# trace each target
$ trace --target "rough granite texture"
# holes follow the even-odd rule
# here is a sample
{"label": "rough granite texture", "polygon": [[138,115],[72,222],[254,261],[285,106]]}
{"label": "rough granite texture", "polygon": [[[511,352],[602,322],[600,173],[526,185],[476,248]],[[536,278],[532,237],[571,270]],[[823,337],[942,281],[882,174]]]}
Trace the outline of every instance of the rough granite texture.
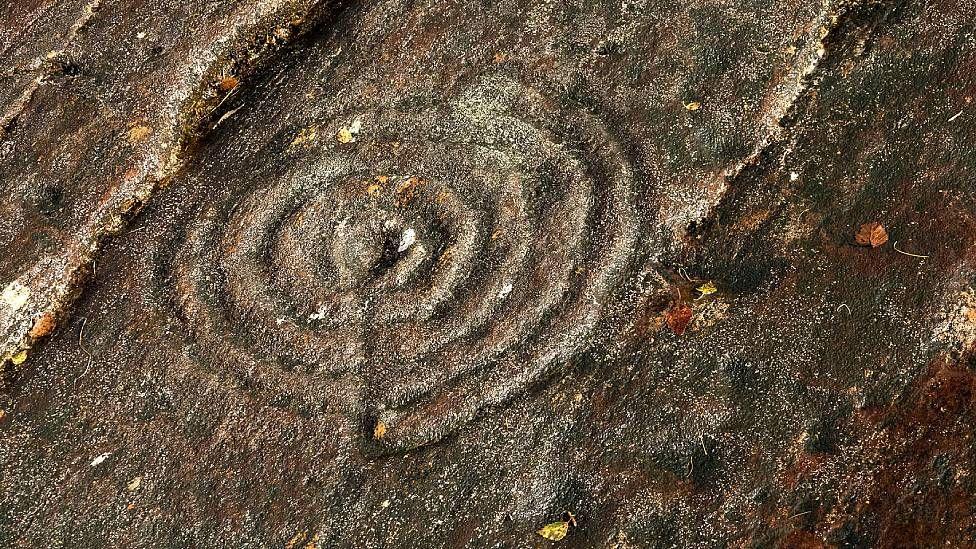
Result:
{"label": "rough granite texture", "polygon": [[[463,0],[449,1],[201,0],[5,0],[0,5],[0,542],[1,547],[976,547],[976,3],[969,0]],[[858,245],[854,234],[868,222],[881,222],[890,239],[877,247]],[[536,531],[575,516],[564,539],[550,542]]]}

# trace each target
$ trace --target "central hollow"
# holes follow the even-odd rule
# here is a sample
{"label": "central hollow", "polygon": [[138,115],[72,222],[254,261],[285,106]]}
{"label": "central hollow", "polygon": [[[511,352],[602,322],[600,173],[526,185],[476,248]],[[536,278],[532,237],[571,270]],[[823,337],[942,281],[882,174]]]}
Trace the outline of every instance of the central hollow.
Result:
{"label": "central hollow", "polygon": [[332,243],[332,257],[337,269],[340,289],[347,290],[361,286],[370,280],[377,278],[394,268],[400,260],[409,254],[416,239],[416,232],[412,229],[403,227],[402,222],[390,218],[385,212],[372,210],[357,212],[344,218],[338,223]]}

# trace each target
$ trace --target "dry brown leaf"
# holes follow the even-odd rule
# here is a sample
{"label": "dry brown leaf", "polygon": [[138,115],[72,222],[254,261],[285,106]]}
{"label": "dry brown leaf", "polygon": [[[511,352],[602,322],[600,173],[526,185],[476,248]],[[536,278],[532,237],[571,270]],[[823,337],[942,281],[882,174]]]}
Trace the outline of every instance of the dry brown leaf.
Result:
{"label": "dry brown leaf", "polygon": [[862,224],[855,236],[857,244],[874,248],[878,247],[884,244],[888,241],[888,235],[884,227],[877,221]]}
{"label": "dry brown leaf", "polygon": [[683,303],[675,304],[665,312],[665,319],[668,325],[675,334],[680,336],[684,333],[691,320],[693,312],[690,306]]}
{"label": "dry brown leaf", "polygon": [[218,87],[221,92],[227,92],[235,88],[239,85],[239,79],[233,76],[228,76],[219,81]]}

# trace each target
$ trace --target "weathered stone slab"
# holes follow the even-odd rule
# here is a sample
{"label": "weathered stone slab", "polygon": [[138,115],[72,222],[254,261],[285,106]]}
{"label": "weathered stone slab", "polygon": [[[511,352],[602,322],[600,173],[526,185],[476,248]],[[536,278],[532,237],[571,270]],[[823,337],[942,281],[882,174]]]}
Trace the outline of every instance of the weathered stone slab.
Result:
{"label": "weathered stone slab", "polygon": [[[4,133],[0,137],[3,194],[0,325],[6,366],[0,404],[0,538],[10,546],[400,547],[433,546],[968,546],[976,543],[973,521],[974,278],[973,113],[976,9],[951,0],[691,2],[281,2],[37,3],[0,10],[0,58],[15,68],[3,74]],[[561,541],[548,542],[536,531],[554,521],[571,521]],[[859,245],[854,236],[869,221],[884,227]]]}

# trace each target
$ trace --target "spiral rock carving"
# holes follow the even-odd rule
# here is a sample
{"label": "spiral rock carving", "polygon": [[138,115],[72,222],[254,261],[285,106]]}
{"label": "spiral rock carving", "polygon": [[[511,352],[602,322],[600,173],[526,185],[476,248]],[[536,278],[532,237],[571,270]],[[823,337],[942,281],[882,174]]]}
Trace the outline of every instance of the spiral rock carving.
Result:
{"label": "spiral rock carving", "polygon": [[632,171],[620,150],[597,118],[583,112],[564,112],[536,91],[501,78],[485,79],[449,104],[412,109],[379,109],[333,116],[320,133],[331,136],[355,116],[363,126],[353,142],[331,139],[279,180],[204,210],[193,223],[174,264],[182,266],[173,276],[182,315],[212,362],[228,365],[257,383],[283,391],[315,391],[344,374],[361,381],[368,434],[383,451],[409,449],[438,439],[490,406],[502,404],[592,345],[607,301],[625,279],[634,254],[637,225],[632,202]]}

